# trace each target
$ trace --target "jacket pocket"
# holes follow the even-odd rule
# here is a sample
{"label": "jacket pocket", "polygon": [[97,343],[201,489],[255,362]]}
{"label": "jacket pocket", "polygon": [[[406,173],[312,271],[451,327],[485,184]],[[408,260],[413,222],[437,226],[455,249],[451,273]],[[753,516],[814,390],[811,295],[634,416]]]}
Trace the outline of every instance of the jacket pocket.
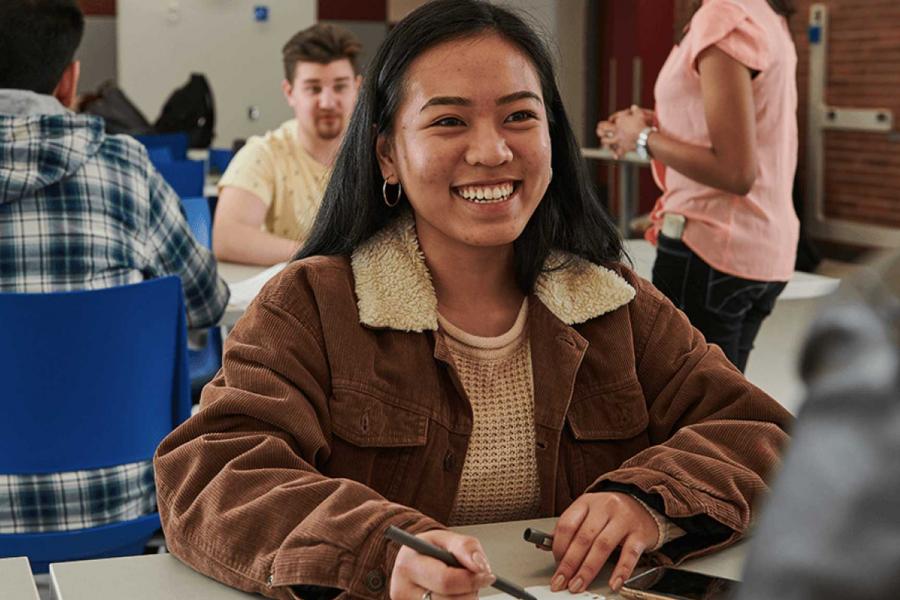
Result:
{"label": "jacket pocket", "polygon": [[643,393],[638,380],[632,380],[612,389],[593,392],[573,400],[567,415],[567,420],[577,441],[604,440],[621,440],[633,438],[647,429],[649,418]]}
{"label": "jacket pocket", "polygon": [[335,389],[334,394],[329,403],[334,434],[355,446],[366,448],[384,448],[422,446],[426,445],[428,430],[428,417],[366,392],[353,389]]}
{"label": "jacket pocket", "polygon": [[622,463],[647,447],[649,417],[643,393],[639,383],[634,379],[610,388],[590,391],[573,400],[567,415],[568,430],[563,437],[560,468],[566,469],[570,481],[572,498],[577,497],[583,493],[603,475],[620,467]]}

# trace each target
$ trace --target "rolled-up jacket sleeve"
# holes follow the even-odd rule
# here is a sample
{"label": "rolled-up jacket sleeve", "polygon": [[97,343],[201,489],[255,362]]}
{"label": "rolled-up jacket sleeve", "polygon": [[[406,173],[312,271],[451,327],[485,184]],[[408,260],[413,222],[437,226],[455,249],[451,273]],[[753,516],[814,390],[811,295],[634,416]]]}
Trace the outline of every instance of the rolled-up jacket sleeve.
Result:
{"label": "rolled-up jacket sleeve", "polygon": [[689,533],[660,549],[663,555],[676,562],[733,543],[747,530],[753,517],[753,505],[767,489],[767,480],[779,462],[780,453],[788,440],[787,431],[793,419],[790,413],[736,370],[717,346],[708,344],[682,313],[647,282],[638,281],[638,295],[630,307],[633,326],[637,372],[649,413],[648,432],[651,446],[623,463],[621,467],[600,477],[589,490],[622,489],[636,492],[639,497]]}
{"label": "rolled-up jacket sleeve", "polygon": [[159,508],[169,549],[193,568],[237,588],[275,598],[295,598],[290,586],[299,585],[334,589],[361,598],[382,597],[397,549],[388,545],[382,534],[389,524],[416,533],[441,526],[417,511],[389,501],[361,483],[325,476],[316,467],[329,457],[331,435],[327,403],[331,385],[321,326],[315,314],[315,301],[309,288],[283,277],[268,284],[226,340],[222,371],[203,392],[201,411],[164,439],[155,456]]}

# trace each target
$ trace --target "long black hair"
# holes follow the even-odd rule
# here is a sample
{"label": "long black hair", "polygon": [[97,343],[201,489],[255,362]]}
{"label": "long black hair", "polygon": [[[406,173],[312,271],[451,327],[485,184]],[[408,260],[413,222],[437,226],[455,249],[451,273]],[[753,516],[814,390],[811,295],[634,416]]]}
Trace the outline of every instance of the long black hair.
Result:
{"label": "long black hair", "polygon": [[508,9],[480,0],[433,0],[413,11],[390,32],[370,64],[320,209],[309,237],[294,259],[318,255],[347,255],[386,225],[402,210],[405,199],[396,208],[389,208],[382,199],[382,178],[375,150],[377,135],[391,135],[394,119],[402,100],[406,73],[413,60],[427,50],[443,42],[489,33],[496,33],[517,46],[531,61],[540,79],[551,139],[553,177],[543,199],[514,245],[515,278],[523,293],[530,293],[549,253],[555,249],[564,250],[596,263],[607,264],[621,260],[622,242],[618,232],[597,198],[587,178],[582,157],[567,118],[557,86],[551,56],[538,34],[524,19]]}

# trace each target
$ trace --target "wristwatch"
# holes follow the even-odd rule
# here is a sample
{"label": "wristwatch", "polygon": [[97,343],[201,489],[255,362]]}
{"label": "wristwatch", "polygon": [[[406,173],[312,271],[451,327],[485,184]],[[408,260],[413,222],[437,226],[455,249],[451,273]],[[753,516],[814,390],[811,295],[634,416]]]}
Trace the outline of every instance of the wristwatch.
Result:
{"label": "wristwatch", "polygon": [[648,140],[651,133],[658,132],[658,128],[653,125],[642,130],[639,134],[636,141],[636,152],[641,159],[645,160],[649,160],[651,157],[648,146]]}

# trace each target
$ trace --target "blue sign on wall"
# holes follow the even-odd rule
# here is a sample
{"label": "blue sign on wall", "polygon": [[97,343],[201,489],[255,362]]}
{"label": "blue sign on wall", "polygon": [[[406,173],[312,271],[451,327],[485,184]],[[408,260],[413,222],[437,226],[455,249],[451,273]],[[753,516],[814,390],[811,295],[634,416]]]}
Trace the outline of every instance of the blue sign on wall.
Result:
{"label": "blue sign on wall", "polygon": [[821,39],[822,27],[819,25],[813,25],[808,28],[808,35],[810,44],[816,44],[820,43]]}

